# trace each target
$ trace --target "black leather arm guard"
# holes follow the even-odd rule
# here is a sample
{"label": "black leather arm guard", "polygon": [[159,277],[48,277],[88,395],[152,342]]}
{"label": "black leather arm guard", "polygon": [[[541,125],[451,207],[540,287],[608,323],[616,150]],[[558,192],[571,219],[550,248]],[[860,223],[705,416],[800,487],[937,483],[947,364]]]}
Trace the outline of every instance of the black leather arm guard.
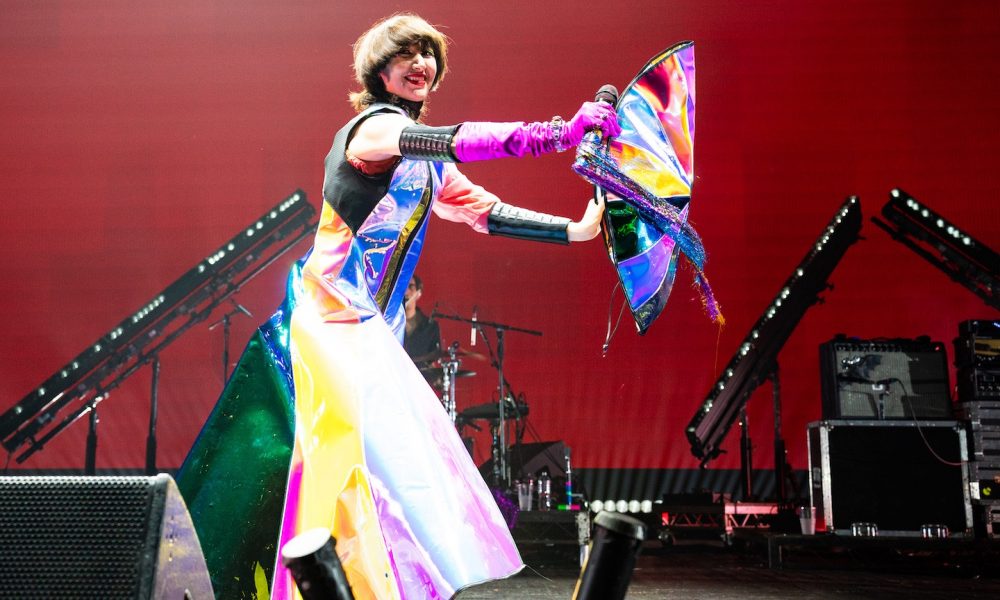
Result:
{"label": "black leather arm guard", "polygon": [[499,202],[494,204],[488,217],[488,230],[490,234],[522,239],[564,244],[569,244],[567,229],[570,219],[527,210]]}
{"label": "black leather arm guard", "polygon": [[460,126],[432,127],[416,124],[407,127],[402,131],[399,141],[399,149],[403,157],[418,160],[449,162],[459,162],[455,156],[453,142],[454,136]]}

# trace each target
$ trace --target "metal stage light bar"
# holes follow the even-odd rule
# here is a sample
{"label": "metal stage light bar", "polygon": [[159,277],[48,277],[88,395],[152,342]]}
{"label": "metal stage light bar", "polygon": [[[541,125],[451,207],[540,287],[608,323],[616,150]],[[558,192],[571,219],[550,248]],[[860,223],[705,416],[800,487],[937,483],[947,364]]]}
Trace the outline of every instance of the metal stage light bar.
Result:
{"label": "metal stage light bar", "polygon": [[[690,422],[686,430],[692,453],[702,460],[702,467],[720,454],[720,445],[755,389],[768,378],[774,378],[777,392],[777,355],[808,308],[820,300],[819,294],[828,287],[828,278],[848,247],[858,239],[862,219],[859,199],[853,195],[845,201],[795,270],[782,286],[776,296],[748,333]],[[776,434],[780,433],[780,414],[775,393]]]}
{"label": "metal stage light bar", "polygon": [[[46,442],[95,407],[113,389],[143,365],[156,359],[162,350],[191,326],[206,319],[217,306],[313,230],[312,217],[315,211],[301,190],[297,190],[253,222],[163,290],[133,314],[124,319],[0,416],[0,441],[11,455],[26,446],[17,459],[19,463],[42,448]],[[59,413],[68,407],[73,409],[60,422],[55,421]]]}
{"label": "metal stage light bar", "polygon": [[872,221],[890,234],[892,238],[902,243],[945,273],[951,278],[982,298],[989,306],[1000,309],[1000,256],[986,245],[978,241],[899,188],[891,190],[889,200],[882,209],[882,214],[888,223],[872,216]]}

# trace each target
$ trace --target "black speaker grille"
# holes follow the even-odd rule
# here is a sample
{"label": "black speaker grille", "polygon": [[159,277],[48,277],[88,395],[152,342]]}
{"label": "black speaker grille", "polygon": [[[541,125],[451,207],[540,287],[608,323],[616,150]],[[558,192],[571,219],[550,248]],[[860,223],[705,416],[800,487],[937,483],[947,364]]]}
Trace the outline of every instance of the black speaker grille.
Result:
{"label": "black speaker grille", "polygon": [[154,488],[152,479],[117,477],[2,477],[0,481],[0,598],[136,598],[138,591],[143,552],[155,552],[156,548],[146,549],[150,506]]}

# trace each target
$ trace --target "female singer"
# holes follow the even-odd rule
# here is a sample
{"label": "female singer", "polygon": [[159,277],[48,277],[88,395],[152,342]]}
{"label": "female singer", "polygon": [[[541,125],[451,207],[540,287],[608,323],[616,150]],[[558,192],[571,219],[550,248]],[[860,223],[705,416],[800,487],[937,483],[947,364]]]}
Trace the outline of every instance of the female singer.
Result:
{"label": "female singer", "polygon": [[[400,345],[405,326],[404,293],[417,264],[430,213],[469,225],[478,232],[566,244],[596,237],[604,207],[592,201],[579,221],[516,208],[470,182],[458,169],[457,163],[566,150],[578,144],[585,132],[598,129],[610,137],[621,132],[611,105],[585,102],[572,119],[533,123],[470,122],[435,128],[421,122],[428,96],[441,83],[447,69],[446,40],[439,31],[415,15],[401,14],[374,24],[354,45],[354,72],[363,89],[350,97],[358,114],[337,132],[325,163],[324,202],[313,251],[303,269],[303,296],[291,319],[291,347],[296,399],[296,438],[283,517],[281,543],[310,528],[331,529],[339,556],[356,598],[449,598],[464,587],[516,573],[523,566],[504,520],[443,407]],[[294,583],[280,565],[275,571],[274,598],[293,595]]]}

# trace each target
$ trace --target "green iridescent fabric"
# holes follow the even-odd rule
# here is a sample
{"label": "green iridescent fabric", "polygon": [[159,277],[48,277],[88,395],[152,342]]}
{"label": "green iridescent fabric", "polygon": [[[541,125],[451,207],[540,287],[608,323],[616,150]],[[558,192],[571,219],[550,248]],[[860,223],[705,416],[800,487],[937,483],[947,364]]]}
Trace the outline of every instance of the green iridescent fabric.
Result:
{"label": "green iridescent fabric", "polygon": [[222,394],[178,473],[176,480],[190,513],[203,550],[216,597],[220,599],[267,599],[273,574],[280,524],[294,435],[294,397],[288,352],[288,323],[296,296],[294,292],[298,271],[294,267],[289,280],[289,294],[282,306],[268,322],[260,327],[248,343]]}

